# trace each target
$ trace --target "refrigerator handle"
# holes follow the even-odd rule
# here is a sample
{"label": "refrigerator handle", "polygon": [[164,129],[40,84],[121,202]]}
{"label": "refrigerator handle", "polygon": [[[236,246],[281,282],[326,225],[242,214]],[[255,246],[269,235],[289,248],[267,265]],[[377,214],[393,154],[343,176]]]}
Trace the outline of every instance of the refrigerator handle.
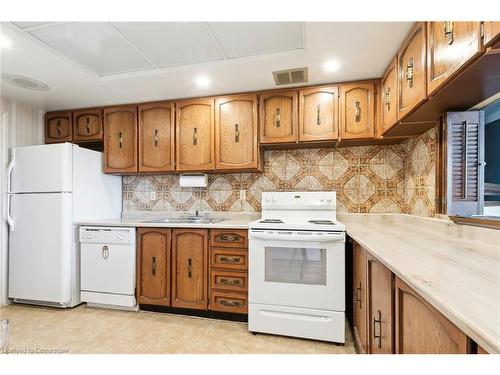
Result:
{"label": "refrigerator handle", "polygon": [[11,193],[12,192],[11,187],[11,180],[12,172],[14,168],[15,162],[15,149],[11,149],[10,156],[10,160],[7,171],[7,193]]}
{"label": "refrigerator handle", "polygon": [[10,232],[14,232],[14,221],[10,213],[11,209],[11,200],[12,194],[7,194],[7,210],[6,208],[7,214],[7,221],[9,228]]}

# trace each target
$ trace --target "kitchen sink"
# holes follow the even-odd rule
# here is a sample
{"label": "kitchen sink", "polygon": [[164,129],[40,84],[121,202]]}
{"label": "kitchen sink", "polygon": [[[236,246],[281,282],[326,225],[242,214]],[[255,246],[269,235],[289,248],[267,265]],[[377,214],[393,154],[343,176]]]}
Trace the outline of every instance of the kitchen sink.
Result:
{"label": "kitchen sink", "polygon": [[227,219],[222,218],[217,218],[197,217],[181,217],[177,218],[166,218],[150,220],[143,221],[143,223],[176,223],[197,224],[211,224],[221,222]]}

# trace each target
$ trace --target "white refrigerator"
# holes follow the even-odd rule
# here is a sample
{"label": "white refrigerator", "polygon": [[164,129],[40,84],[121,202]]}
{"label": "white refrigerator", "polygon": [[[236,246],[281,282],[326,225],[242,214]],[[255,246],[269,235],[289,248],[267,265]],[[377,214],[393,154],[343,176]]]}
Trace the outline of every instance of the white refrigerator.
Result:
{"label": "white refrigerator", "polygon": [[73,224],[79,221],[120,217],[122,208],[122,177],[102,174],[102,153],[86,149],[70,143],[48,145],[28,146],[11,149],[11,158],[8,170],[8,210],[7,218],[9,229],[9,272],[8,283],[9,297],[17,302],[60,307],[72,307],[80,303],[80,289],[78,228]]}

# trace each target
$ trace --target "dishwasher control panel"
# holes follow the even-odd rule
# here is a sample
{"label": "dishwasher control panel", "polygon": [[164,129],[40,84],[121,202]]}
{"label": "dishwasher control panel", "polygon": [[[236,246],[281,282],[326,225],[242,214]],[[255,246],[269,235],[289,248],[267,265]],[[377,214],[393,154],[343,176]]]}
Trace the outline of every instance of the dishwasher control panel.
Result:
{"label": "dishwasher control panel", "polygon": [[85,226],[79,228],[79,239],[81,243],[103,243],[126,244],[130,244],[135,242],[135,228],[111,227],[89,227]]}

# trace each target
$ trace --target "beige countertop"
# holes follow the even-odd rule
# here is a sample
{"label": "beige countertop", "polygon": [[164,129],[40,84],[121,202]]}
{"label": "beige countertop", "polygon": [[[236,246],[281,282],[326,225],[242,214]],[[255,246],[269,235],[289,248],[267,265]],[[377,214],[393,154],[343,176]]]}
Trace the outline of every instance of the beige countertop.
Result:
{"label": "beige countertop", "polygon": [[470,337],[490,353],[500,353],[500,231],[467,226],[458,225],[446,220],[423,218],[407,215],[377,215],[347,214],[339,216],[339,220],[346,224],[347,234],[382,262],[395,274],[410,286]]}

